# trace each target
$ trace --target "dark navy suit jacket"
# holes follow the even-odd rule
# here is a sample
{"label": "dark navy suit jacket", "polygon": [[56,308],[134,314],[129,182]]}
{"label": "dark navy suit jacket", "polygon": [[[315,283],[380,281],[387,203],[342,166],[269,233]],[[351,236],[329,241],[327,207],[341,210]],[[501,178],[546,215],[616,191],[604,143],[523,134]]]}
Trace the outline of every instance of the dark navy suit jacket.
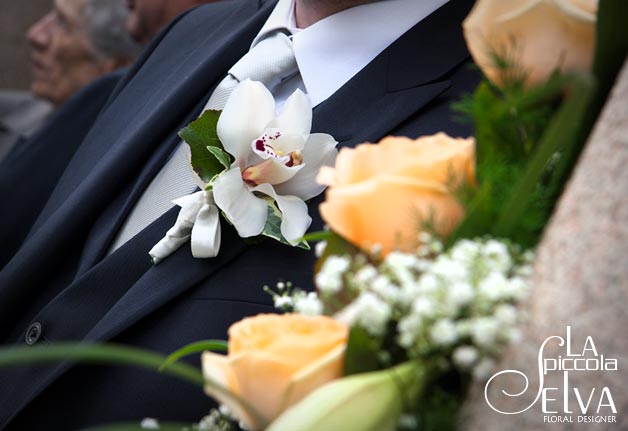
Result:
{"label": "dark navy suit jacket", "polygon": [[[247,246],[226,223],[222,223],[222,247],[218,258],[194,259],[186,245],[155,267],[151,264],[147,253],[173,224],[178,210],[169,211],[112,254],[105,253],[132,206],[178,144],[177,131],[197,116],[210,94],[229,68],[245,53],[274,6],[273,2],[233,0],[206,5],[181,17],[157,38],[124,78],[63,173],[24,244],[0,274],[0,341],[23,344],[26,331],[35,322],[40,325],[38,344],[75,340],[120,342],[168,353],[187,343],[200,339],[225,338],[228,326],[244,316],[273,311],[270,299],[261,288],[283,279],[310,289],[314,254],[269,241]],[[314,111],[312,131],[330,133],[345,147],[376,140],[390,134],[414,137],[444,131],[459,137],[471,134],[467,127],[454,121],[449,105],[477,83],[477,73],[470,67],[460,25],[472,5],[473,0],[453,0],[406,33]],[[0,373],[0,425],[12,429],[37,429],[44,426],[67,430],[104,422],[156,417],[165,420],[198,420],[212,404],[198,388],[153,373],[122,367],[89,367],[66,363],[48,367],[23,367]],[[313,229],[322,228],[316,207],[321,198],[312,201]]]}
{"label": "dark navy suit jacket", "polygon": [[20,246],[43,207],[72,156],[97,118],[125,71],[119,70],[100,78],[80,91],[55,112],[52,117],[31,137],[18,143],[0,164],[0,198],[4,203],[0,212],[0,269],[4,267]]}

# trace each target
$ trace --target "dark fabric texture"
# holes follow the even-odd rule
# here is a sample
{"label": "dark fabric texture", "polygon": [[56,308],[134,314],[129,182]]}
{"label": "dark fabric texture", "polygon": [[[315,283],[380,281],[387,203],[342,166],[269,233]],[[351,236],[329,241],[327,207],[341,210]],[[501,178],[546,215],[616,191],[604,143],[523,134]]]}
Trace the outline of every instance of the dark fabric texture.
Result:
{"label": "dark fabric texture", "polygon": [[[194,259],[187,244],[155,267],[149,262],[148,251],[172,225],[178,211],[173,208],[108,257],[105,252],[138,197],[178,144],[177,131],[197,116],[216,85],[230,68],[246,51],[273,8],[274,2],[234,0],[210,4],[183,15],[158,37],[124,78],[61,176],[26,242],[0,274],[0,341],[22,345],[30,322],[40,322],[42,330],[39,343],[78,340],[89,342],[122,342],[167,353],[191,341],[212,338],[226,339],[227,326],[245,316],[272,311],[271,300],[261,288],[285,279],[311,290],[314,253],[288,247],[269,240],[248,245],[223,221],[220,256],[212,259]],[[313,132],[331,133],[344,147],[377,140],[389,134],[413,137],[443,131],[455,136],[469,136],[469,126],[455,122],[449,105],[465,92],[470,92],[480,78],[470,63],[459,26],[473,4],[473,0],[453,0],[407,32],[335,94],[314,110]],[[65,363],[54,366],[17,368],[0,372],[0,429],[74,429],[106,422],[156,417],[165,420],[197,421],[211,407],[211,401],[197,387],[157,374],[120,367],[88,367]],[[314,231],[323,227],[317,209],[322,196],[310,202]]]}
{"label": "dark fabric texture", "polygon": [[72,156],[95,121],[125,70],[120,70],[100,78],[80,91],[63,105],[35,135],[15,146],[0,165],[0,198],[3,203],[0,213],[0,268],[4,267],[20,246],[43,207]]}

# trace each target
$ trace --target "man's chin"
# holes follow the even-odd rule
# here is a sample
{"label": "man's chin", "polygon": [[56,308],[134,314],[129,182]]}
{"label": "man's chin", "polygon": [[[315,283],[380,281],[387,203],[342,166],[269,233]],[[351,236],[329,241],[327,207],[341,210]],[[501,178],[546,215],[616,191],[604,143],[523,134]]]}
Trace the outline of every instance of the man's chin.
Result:
{"label": "man's chin", "polygon": [[31,82],[30,90],[33,96],[39,99],[46,100],[56,105],[57,104],[55,94],[51,90],[51,86],[37,81]]}

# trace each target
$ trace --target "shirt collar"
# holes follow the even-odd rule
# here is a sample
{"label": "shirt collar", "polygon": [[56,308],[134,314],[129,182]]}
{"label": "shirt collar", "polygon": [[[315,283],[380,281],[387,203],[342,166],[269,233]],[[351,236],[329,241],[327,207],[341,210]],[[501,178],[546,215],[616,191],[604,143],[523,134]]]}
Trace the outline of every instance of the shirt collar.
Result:
{"label": "shirt collar", "polygon": [[270,33],[279,29],[289,29],[292,33],[296,59],[303,82],[313,106],[317,105],[331,96],[399,37],[449,0],[394,0],[378,1],[350,8],[328,17],[304,29],[296,29],[294,14],[294,0],[280,0],[253,42],[252,47]]}

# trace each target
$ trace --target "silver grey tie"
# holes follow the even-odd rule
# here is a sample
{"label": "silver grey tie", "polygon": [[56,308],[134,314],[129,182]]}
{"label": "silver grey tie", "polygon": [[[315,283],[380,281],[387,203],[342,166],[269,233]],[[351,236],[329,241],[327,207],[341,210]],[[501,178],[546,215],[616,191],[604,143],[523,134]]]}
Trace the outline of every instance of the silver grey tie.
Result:
{"label": "silver grey tie", "polygon": [[[204,110],[211,109],[219,110],[223,109],[229,96],[238,83],[246,79],[263,82],[270,91],[284,79],[293,75],[298,71],[291,40],[285,33],[279,31],[258,43],[229,70],[227,75],[216,88],[205,106]],[[171,201],[189,193],[196,189],[188,159],[189,149],[187,145],[182,142],[169,160],[154,178],[138,201],[121,228],[109,251],[111,253],[121,246],[173,206]]]}

